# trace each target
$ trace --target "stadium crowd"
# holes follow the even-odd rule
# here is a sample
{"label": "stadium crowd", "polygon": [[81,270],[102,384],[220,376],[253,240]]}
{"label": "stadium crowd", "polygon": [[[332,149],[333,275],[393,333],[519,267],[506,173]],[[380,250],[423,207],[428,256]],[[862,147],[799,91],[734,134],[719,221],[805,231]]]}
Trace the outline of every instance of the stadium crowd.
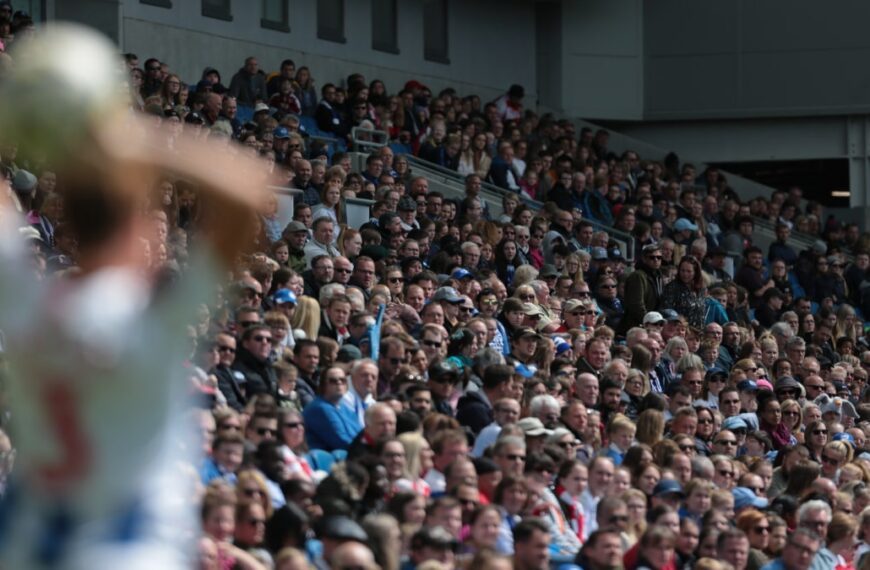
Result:
{"label": "stadium crowd", "polygon": [[[523,87],[515,85],[491,103],[447,88],[437,94],[413,79],[395,94],[358,74],[316,87],[311,71],[287,59],[275,73],[264,73],[253,56],[228,80],[208,66],[197,81],[186,85],[167,62],[125,54],[132,108],[165,125],[168,146],[181,130],[223,140],[239,152],[259,155],[272,183],[301,190],[289,224],[279,223],[276,200],[260,214],[257,235],[239,236],[245,251],[216,304],[199,308],[199,320],[188,327],[192,417],[202,434],[205,455],[198,466],[202,525],[198,567],[344,570],[563,569],[870,569],[870,398],[867,385],[870,350],[864,327],[870,244],[858,227],[824,219],[821,205],[803,202],[800,187],[743,202],[714,167],[700,173],[674,155],[653,158],[609,151],[607,131],[576,130],[571,122],[525,108]],[[76,238],[63,221],[63,181],[46,165],[17,164],[13,145],[0,151],[1,164],[28,222],[35,272],[57,279],[76,267]],[[142,244],[153,266],[183,274],[198,227],[197,188],[182,179],[166,178],[151,195],[151,231]],[[409,168],[408,153],[465,175],[465,199],[444,197]],[[390,143],[370,153],[357,173],[345,148],[353,126],[386,131]],[[371,220],[358,229],[345,225],[340,201],[347,196],[373,199]],[[765,251],[753,245],[755,215],[776,223],[777,240]],[[483,180],[504,188],[503,211],[492,215],[480,195]],[[788,238],[796,230],[819,238],[812,250],[796,252]],[[622,250],[602,225],[634,236],[634,251]],[[5,474],[13,468],[14,441],[0,437]],[[10,26],[0,26],[3,41],[14,40]],[[532,210],[523,197],[545,204]]]}

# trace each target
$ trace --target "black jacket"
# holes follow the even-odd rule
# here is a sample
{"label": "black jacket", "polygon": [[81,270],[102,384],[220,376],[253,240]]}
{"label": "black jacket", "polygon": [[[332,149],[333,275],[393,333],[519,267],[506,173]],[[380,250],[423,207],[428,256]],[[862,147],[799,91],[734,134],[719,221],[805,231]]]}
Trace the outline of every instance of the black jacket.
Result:
{"label": "black jacket", "polygon": [[246,397],[250,398],[257,394],[267,394],[274,395],[277,390],[277,377],[270,361],[262,362],[257,359],[254,355],[242,346],[240,346],[237,353],[236,359],[233,364],[233,369],[242,373],[246,379]]}
{"label": "black jacket", "polygon": [[242,411],[247,401],[244,390],[237,380],[235,376],[238,372],[227,366],[220,365],[214,369],[214,373],[218,380],[218,388],[225,397],[227,401],[228,406],[240,412]]}
{"label": "black jacket", "polygon": [[475,435],[479,434],[482,429],[494,421],[494,412],[491,404],[486,400],[484,395],[478,391],[469,391],[458,400],[456,414],[456,418],[461,425],[469,427]]}

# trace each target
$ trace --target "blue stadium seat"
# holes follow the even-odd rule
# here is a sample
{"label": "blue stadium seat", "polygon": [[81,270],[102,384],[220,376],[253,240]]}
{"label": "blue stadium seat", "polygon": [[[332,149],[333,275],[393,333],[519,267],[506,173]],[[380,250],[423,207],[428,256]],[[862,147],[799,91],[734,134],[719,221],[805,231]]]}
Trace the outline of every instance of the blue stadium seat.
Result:
{"label": "blue stadium seat", "polygon": [[312,135],[316,136],[320,134],[315,118],[310,116],[300,115],[300,130]]}
{"label": "blue stadium seat", "polygon": [[237,108],[237,118],[240,122],[242,124],[253,120],[254,111],[253,107],[238,105]]}
{"label": "blue stadium seat", "polygon": [[395,155],[403,154],[413,154],[412,148],[408,145],[400,142],[393,142],[388,145]]}

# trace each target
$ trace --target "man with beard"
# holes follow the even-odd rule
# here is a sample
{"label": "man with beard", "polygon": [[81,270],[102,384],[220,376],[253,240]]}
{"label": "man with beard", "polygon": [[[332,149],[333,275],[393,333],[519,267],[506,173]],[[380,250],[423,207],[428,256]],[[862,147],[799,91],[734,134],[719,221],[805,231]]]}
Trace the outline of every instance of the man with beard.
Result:
{"label": "man with beard", "polygon": [[308,229],[302,222],[296,221],[291,221],[284,229],[282,237],[287,243],[289,256],[287,263],[288,267],[298,273],[303,273],[307,268],[304,249],[309,237]]}
{"label": "man with beard", "polygon": [[625,301],[624,314],[619,324],[618,334],[623,334],[630,328],[641,325],[644,317],[648,312],[657,308],[663,289],[663,281],[661,273],[662,255],[660,246],[656,244],[643,246],[641,258],[636,269],[625,281],[624,296]]}

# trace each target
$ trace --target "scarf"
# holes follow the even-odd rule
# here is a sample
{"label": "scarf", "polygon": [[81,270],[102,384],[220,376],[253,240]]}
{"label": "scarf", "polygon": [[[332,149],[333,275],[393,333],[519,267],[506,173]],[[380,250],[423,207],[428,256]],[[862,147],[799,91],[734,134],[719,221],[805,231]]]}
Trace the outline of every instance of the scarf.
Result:
{"label": "scarf", "polygon": [[774,449],[778,450],[790,443],[792,436],[786,425],[782,422],[775,426],[771,426],[763,421],[760,428],[770,436],[772,440]]}

